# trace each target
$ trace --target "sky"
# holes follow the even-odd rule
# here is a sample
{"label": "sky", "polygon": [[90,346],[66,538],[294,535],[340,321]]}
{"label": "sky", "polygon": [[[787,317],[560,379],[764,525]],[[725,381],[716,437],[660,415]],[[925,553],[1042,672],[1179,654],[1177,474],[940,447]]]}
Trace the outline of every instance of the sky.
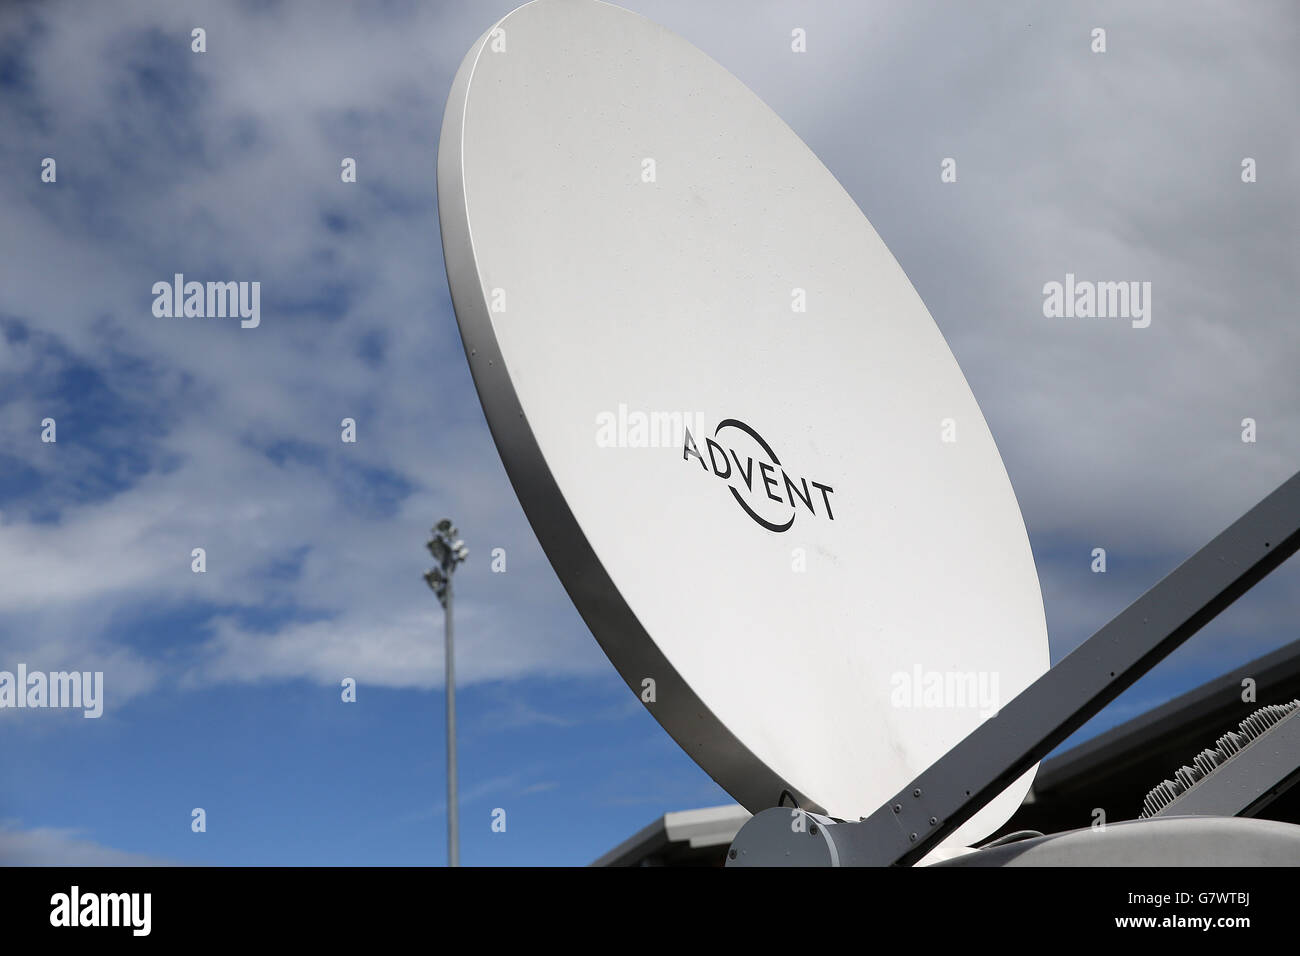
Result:
{"label": "sky", "polygon": [[[0,709],[0,863],[440,864],[447,858],[441,612],[422,580],[430,525],[452,516],[472,553],[455,578],[462,863],[473,865],[584,865],[665,812],[731,802],[631,695],[572,607],[519,508],[482,416],[456,329],[442,260],[435,187],[439,124],[455,68],[476,38],[515,4],[485,2],[5,4],[0,18],[0,670],[104,672],[103,716],[58,709]],[[1300,11],[1291,3],[623,2],[688,39],[746,83],[800,135],[848,190],[904,268],[951,346],[997,440],[1026,521],[1042,588],[1055,662],[1300,467],[1299,189]],[[1073,743],[1299,637],[1300,563],[1290,561],[1077,733]],[[261,282],[260,325],[157,318],[152,287],[174,276]],[[1152,282],[1152,324],[1045,317],[1042,287],[1066,276]],[[939,181],[944,157],[957,159],[957,183]],[[1107,573],[1091,572],[1095,547],[1107,549]],[[342,419],[356,421],[357,442],[340,442]],[[807,52],[790,51],[793,29],[806,30]],[[341,181],[343,158],[356,160],[356,183]],[[1106,52],[1092,52],[1095,27],[1106,29]],[[1242,441],[1242,419],[1256,420],[1256,441]],[[343,678],[356,679],[356,702],[343,701]],[[505,552],[507,573],[490,570],[495,548]],[[1244,158],[1255,160],[1256,182],[1241,181]],[[193,28],[206,30],[206,51],[192,50]]]}

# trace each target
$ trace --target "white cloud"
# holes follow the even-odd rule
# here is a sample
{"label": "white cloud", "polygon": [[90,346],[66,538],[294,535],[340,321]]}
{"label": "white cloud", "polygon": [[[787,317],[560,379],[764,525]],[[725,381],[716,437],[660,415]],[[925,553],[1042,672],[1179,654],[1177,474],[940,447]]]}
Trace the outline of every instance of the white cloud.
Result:
{"label": "white cloud", "polygon": [[10,823],[0,823],[0,866],[164,866],[177,864],[142,854],[128,852],[101,845],[81,835],[80,829],[41,827],[29,829],[20,829]]}
{"label": "white cloud", "polygon": [[[16,169],[47,151],[60,157],[60,193],[0,181],[9,227],[0,232],[0,312],[56,337],[72,358],[102,371],[121,400],[160,419],[111,433],[155,467],[127,490],[82,505],[70,497],[58,525],[31,523],[10,503],[0,521],[0,655],[43,654],[54,665],[112,662],[128,697],[179,675],[190,681],[308,680],[426,687],[441,681],[441,617],[419,578],[426,527],[445,512],[458,519],[478,562],[460,572],[458,675],[463,682],[596,672],[605,666],[524,522],[486,431],[455,333],[440,260],[433,196],[434,149],[445,92],[464,49],[509,4],[378,8],[349,5],[215,6],[91,5],[70,16],[34,12],[50,29],[32,41],[32,95],[0,103],[8,136],[0,152]],[[1099,543],[1141,569],[1185,556],[1300,464],[1300,332],[1289,309],[1297,297],[1294,111],[1275,92],[1297,88],[1295,59],[1280,41],[1296,14],[1285,5],[1199,18],[1117,5],[1086,13],[1113,23],[1114,54],[1101,61],[1083,54],[1083,7],[1045,19],[1004,6],[629,4],[688,36],[767,98],[850,188],[922,293],[961,361],[999,441],[1036,542]],[[1066,272],[1155,281],[1157,312],[1150,330],[1057,324],[1041,316],[1041,284]],[[259,330],[151,317],[151,282],[215,269],[263,283],[264,322]],[[5,449],[56,491],[108,467],[65,415],[56,448],[35,441],[45,402],[20,394],[0,407]],[[1051,553],[1041,559],[1055,641],[1070,647],[1151,582],[1122,579],[1104,599],[1072,574],[1077,556]],[[149,645],[122,648],[105,637],[113,617],[203,603],[218,609],[208,628],[171,636],[166,665]],[[67,363],[34,339],[0,346],[5,380],[53,383]],[[1294,615],[1295,603],[1279,588],[1233,620],[1262,646]],[[390,515],[377,515],[357,466],[399,475],[415,489]],[[168,93],[136,77],[173,41],[193,77]],[[276,465],[256,448],[292,439],[314,449],[319,462]],[[347,291],[341,316],[326,304],[278,314],[274,302],[308,303],[333,284]],[[1255,188],[1234,182],[1236,155],[1259,152],[1264,173]],[[376,368],[356,353],[362,334],[381,331],[385,357]],[[1260,444],[1244,447],[1235,435],[1242,416],[1260,419]],[[959,157],[959,186],[938,186],[938,158]],[[786,53],[794,25],[809,28],[807,60]],[[486,556],[496,545],[508,549],[509,574],[490,575]],[[209,53],[188,54],[189,28],[207,28]],[[360,183],[338,182],[342,155],[358,158]],[[341,445],[337,422],[357,417],[360,443]],[[271,577],[269,567],[301,554],[298,576]],[[192,547],[208,549],[208,573],[189,572]],[[181,111],[151,98],[193,91]],[[354,224],[339,234],[322,225],[328,213]],[[144,361],[135,372],[113,363],[115,353]]]}

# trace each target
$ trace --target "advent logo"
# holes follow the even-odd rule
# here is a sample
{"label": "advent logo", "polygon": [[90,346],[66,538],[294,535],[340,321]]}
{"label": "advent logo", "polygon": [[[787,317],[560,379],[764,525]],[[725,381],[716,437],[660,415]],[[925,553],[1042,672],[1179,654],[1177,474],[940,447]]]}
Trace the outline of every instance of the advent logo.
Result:
{"label": "advent logo", "polygon": [[689,429],[684,430],[683,460],[697,459],[703,469],[726,481],[735,500],[756,523],[773,532],[785,532],[792,526],[801,504],[812,516],[818,514],[814,503],[817,496],[811,489],[818,489],[827,519],[834,520],[829,498],[834,489],[825,484],[802,477],[795,479],[786,471],[770,445],[750,425],[735,419],[726,419],[715,428],[714,438],[705,437],[708,464],[698,448]]}

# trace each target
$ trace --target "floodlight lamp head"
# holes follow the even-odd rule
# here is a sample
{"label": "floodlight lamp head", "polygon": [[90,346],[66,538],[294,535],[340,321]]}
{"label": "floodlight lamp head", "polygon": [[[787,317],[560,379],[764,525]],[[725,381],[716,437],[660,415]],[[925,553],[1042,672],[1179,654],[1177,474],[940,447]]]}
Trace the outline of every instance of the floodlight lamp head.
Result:
{"label": "floodlight lamp head", "polygon": [[440,537],[435,537],[428,542],[427,546],[433,557],[444,567],[447,565],[449,554],[449,549],[444,539]]}
{"label": "floodlight lamp head", "polygon": [[435,527],[435,531],[447,535],[454,535],[456,532],[453,524],[450,520],[443,518]]}
{"label": "floodlight lamp head", "polygon": [[446,598],[448,581],[441,570],[435,568],[425,572],[424,577],[425,581],[434,592],[443,608],[446,609]]}

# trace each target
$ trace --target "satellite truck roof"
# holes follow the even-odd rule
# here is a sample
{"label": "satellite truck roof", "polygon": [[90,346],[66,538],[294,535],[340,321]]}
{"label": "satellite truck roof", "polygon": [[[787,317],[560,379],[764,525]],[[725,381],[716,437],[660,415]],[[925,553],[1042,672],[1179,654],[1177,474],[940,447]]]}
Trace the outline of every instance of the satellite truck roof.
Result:
{"label": "satellite truck roof", "polygon": [[[504,17],[475,43],[459,69],[446,107],[438,156],[438,195],[444,253],[457,320],[486,418],[520,502],[563,585],[613,664],[663,727],[735,799],[753,812],[787,802],[852,821],[869,814],[1048,669],[1048,646],[1040,588],[1023,519],[995,443],[954,356],[905,274],[854,201],[799,137],[746,86],[694,46],[641,16],[595,0],[534,0]],[[1029,788],[1032,768],[950,836],[949,843],[972,843],[1006,822]]]}

